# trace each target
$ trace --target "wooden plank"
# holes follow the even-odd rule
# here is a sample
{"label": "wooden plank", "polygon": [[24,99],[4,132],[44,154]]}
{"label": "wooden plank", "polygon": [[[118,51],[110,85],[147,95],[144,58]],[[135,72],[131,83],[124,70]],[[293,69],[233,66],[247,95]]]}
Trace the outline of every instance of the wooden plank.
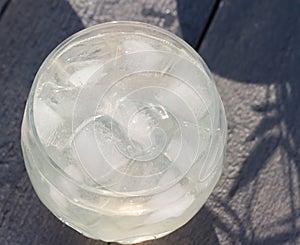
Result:
{"label": "wooden plank", "polygon": [[89,26],[108,21],[121,20],[140,21],[159,26],[176,34],[184,38],[190,44],[195,47],[200,36],[205,27],[207,21],[212,10],[215,0],[204,0],[200,1],[188,0],[158,0],[142,0],[138,1],[134,0],[104,0],[100,2],[96,0],[89,1],[68,0],[78,15],[81,19],[85,26]]}
{"label": "wooden plank", "polygon": [[[173,32],[181,35],[189,42],[195,45],[205,25],[206,20],[213,5],[213,1],[207,0],[195,3],[191,1],[173,1],[169,0],[153,1],[88,1],[79,1],[70,0],[71,5],[65,1],[55,0],[40,1],[30,0],[17,1],[11,0],[0,21],[0,44],[1,48],[0,57],[0,126],[0,244],[105,244],[85,238],[63,224],[50,213],[40,202],[34,193],[25,170],[20,147],[20,128],[25,102],[34,76],[42,61],[57,44],[73,33],[89,25],[105,21],[120,20],[138,20],[161,26]],[[207,214],[204,208],[189,224],[179,231],[155,243],[171,241],[190,241],[192,236],[194,242],[200,239],[207,239],[203,232],[198,232],[198,224],[203,222]],[[209,221],[206,226],[211,228]],[[198,14],[197,19],[192,16]],[[215,239],[214,235],[210,239]]]}
{"label": "wooden plank", "polygon": [[0,3],[0,20],[1,18],[4,14],[5,11],[9,4],[10,0],[1,0]]}
{"label": "wooden plank", "polygon": [[283,1],[278,0],[270,1],[244,1],[228,0],[222,2],[200,49],[200,53],[204,58],[215,75],[216,81],[227,112],[229,131],[227,158],[227,166],[221,182],[208,203],[207,208],[214,218],[213,225],[217,233],[218,239],[221,244],[300,244],[300,192],[299,188],[300,174],[300,133],[299,129],[300,121],[300,86],[299,77],[300,55],[300,2],[295,0]]}
{"label": "wooden plank", "polygon": [[25,171],[20,146],[20,126],[25,103],[33,78],[42,61],[55,46],[71,34],[83,28],[83,25],[69,4],[64,1],[45,1],[25,0],[23,1],[11,1],[0,21],[0,44],[1,48],[0,57],[0,98],[1,102],[0,113],[0,217],[0,244],[96,244],[96,242],[87,239],[64,225],[57,219],[43,206],[35,195]]}

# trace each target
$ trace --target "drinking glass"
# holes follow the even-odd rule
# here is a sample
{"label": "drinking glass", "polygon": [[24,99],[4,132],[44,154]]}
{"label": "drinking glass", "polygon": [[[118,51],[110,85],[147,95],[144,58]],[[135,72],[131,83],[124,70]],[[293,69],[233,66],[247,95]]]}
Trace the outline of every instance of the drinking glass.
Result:
{"label": "drinking glass", "polygon": [[128,244],[161,237],[169,234],[189,221],[198,211],[207,199],[221,175],[226,143],[226,120],[223,106],[211,74],[205,63],[191,47],[177,36],[157,27],[137,22],[110,22],[90,27],[71,36],[54,49],[42,64],[34,80],[27,102],[23,119],[21,140],[26,169],[37,195],[47,208],[64,223],[86,236],[91,238]]}

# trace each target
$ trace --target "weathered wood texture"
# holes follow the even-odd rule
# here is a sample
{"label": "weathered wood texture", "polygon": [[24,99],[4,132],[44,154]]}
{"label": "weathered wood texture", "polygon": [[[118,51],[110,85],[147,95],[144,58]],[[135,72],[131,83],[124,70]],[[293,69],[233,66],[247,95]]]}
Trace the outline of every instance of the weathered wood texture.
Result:
{"label": "weathered wood texture", "polygon": [[121,21],[121,20],[140,21],[159,26],[172,32],[182,37],[193,46],[196,46],[198,40],[206,25],[216,0],[203,0],[199,1],[189,0],[138,0],[105,0],[101,1],[95,0],[85,1],[81,0],[68,0],[82,21],[85,26],[89,26],[108,21],[116,20]]}
{"label": "weathered wood texture", "polygon": [[[203,31],[214,1],[208,0],[196,2],[189,0],[185,1],[181,0],[175,1],[168,0],[154,1],[81,1],[70,0],[71,5],[67,1],[55,0],[40,1],[34,0],[9,0],[7,7],[3,8],[4,4],[0,4],[2,11],[0,18],[0,100],[1,104],[0,111],[0,244],[104,244],[86,238],[64,225],[49,212],[40,202],[34,193],[24,168],[20,145],[20,127],[26,99],[35,74],[44,59],[54,47],[71,34],[89,25],[105,21],[118,20],[138,20],[161,26],[182,36],[194,46]],[[191,244],[204,239],[206,241],[216,241],[215,233],[210,234],[213,229],[213,225],[210,220],[205,221],[208,212],[204,208],[188,225],[167,237],[150,244],[169,244],[170,242],[178,244]]]}
{"label": "weathered wood texture", "polygon": [[44,1],[27,0],[23,1],[11,1],[1,17],[0,26],[0,85],[1,89],[0,126],[0,233],[0,244],[82,244],[88,240],[65,226],[51,214],[40,202],[34,193],[25,171],[20,146],[20,126],[25,103],[33,78],[42,61],[53,48],[66,37],[84,27],[81,22],[68,3],[61,1]]}
{"label": "weathered wood texture", "polygon": [[4,13],[5,12],[7,5],[8,7],[9,1],[10,0],[1,0],[0,3],[0,19],[2,15],[2,13]]}
{"label": "weathered wood texture", "polygon": [[209,211],[218,239],[221,244],[300,244],[300,190],[299,186],[300,176],[300,85],[299,76],[300,54],[300,1],[262,1],[258,0],[248,1],[227,0],[222,2],[203,42],[200,49],[200,53],[204,58],[215,75],[217,84],[227,112],[229,127],[229,135],[227,157],[227,167],[221,181],[206,206]]}

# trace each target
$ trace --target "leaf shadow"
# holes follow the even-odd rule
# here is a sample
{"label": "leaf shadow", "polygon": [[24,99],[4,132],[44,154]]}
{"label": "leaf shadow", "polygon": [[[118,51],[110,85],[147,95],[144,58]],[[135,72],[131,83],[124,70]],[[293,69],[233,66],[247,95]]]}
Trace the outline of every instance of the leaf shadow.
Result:
{"label": "leaf shadow", "polygon": [[[285,241],[294,242],[299,241],[300,230],[298,224],[300,215],[299,210],[300,203],[298,197],[300,170],[300,86],[298,68],[300,64],[300,50],[299,46],[300,40],[300,20],[298,16],[300,9],[300,3],[296,1],[283,2],[276,0],[271,3],[256,1],[243,1],[232,4],[228,1],[223,1],[222,8],[218,10],[217,14],[205,39],[201,46],[200,53],[207,62],[211,70],[219,76],[229,79],[233,82],[259,86],[267,89],[263,103],[259,105],[253,103],[251,110],[260,114],[263,118],[244,140],[244,144],[253,141],[252,148],[248,153],[245,160],[241,162],[239,170],[227,191],[227,200],[238,199],[243,193],[249,197],[248,203],[241,212],[251,212],[256,204],[251,200],[258,192],[258,181],[261,177],[262,170],[272,167],[275,156],[281,167],[282,175],[288,188],[279,190],[283,192],[288,191],[289,208],[290,214],[284,218],[289,229],[284,232],[278,217],[277,232],[262,238],[250,223],[246,225],[250,235],[244,237],[241,242],[255,244],[279,244]],[[262,228],[257,226],[267,234],[268,226]],[[234,118],[228,118],[229,122],[234,121]],[[226,94],[225,99],[230,97]],[[230,156],[235,160],[235,156]]]}

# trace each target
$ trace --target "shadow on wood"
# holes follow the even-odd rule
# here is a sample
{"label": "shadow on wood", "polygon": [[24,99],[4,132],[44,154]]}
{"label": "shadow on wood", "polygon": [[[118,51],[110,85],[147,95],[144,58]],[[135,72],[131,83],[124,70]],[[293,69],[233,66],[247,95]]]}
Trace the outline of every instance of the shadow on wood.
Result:
{"label": "shadow on wood", "polygon": [[91,244],[95,242],[85,238],[64,225],[49,212],[39,201],[34,193],[24,168],[20,145],[20,128],[26,99],[35,74],[42,62],[50,52],[54,48],[67,37],[83,28],[81,21],[67,2],[58,0],[52,1],[45,1],[26,0],[22,1],[11,1],[2,15],[0,25],[0,42],[1,46],[0,61],[0,84],[1,88],[0,95],[1,102],[0,113],[0,150],[1,154],[0,165],[0,244]]}
{"label": "shadow on wood", "polygon": [[[300,122],[300,87],[299,76],[300,54],[300,21],[299,17],[300,7],[300,1],[284,1],[277,0],[272,2],[254,1],[224,1],[222,8],[218,9],[217,15],[206,38],[201,47],[200,53],[206,60],[213,73],[239,83],[254,84],[266,88],[265,103],[252,106],[252,111],[262,115],[262,119],[256,128],[244,139],[244,143],[253,142],[253,146],[235,179],[228,195],[228,201],[239,195],[242,190],[253,187],[252,191],[248,190],[249,201],[246,206],[247,214],[245,220],[250,224],[252,211],[257,204],[254,197],[262,190],[258,185],[263,172],[276,161],[281,167],[275,171],[282,171],[286,185],[280,186],[272,195],[284,196],[284,193],[288,193],[288,205],[283,205],[286,199],[278,200],[273,206],[282,205],[282,213],[275,213],[286,218],[278,220],[277,226],[273,224],[273,230],[277,229],[276,233],[266,236],[268,226],[255,229],[248,231],[250,235],[242,238],[246,243],[257,244],[276,244],[286,242],[294,242],[300,238],[299,220],[300,214],[299,189],[300,167],[300,132],[299,128]],[[290,214],[286,217],[285,210],[290,210]],[[273,181],[269,180],[264,185],[269,185]],[[262,237],[258,235],[258,230],[262,233]]]}
{"label": "shadow on wood", "polygon": [[216,0],[204,0],[200,1],[186,0],[177,0],[177,6],[178,18],[183,39],[195,48],[200,37],[205,29],[208,20]]}

